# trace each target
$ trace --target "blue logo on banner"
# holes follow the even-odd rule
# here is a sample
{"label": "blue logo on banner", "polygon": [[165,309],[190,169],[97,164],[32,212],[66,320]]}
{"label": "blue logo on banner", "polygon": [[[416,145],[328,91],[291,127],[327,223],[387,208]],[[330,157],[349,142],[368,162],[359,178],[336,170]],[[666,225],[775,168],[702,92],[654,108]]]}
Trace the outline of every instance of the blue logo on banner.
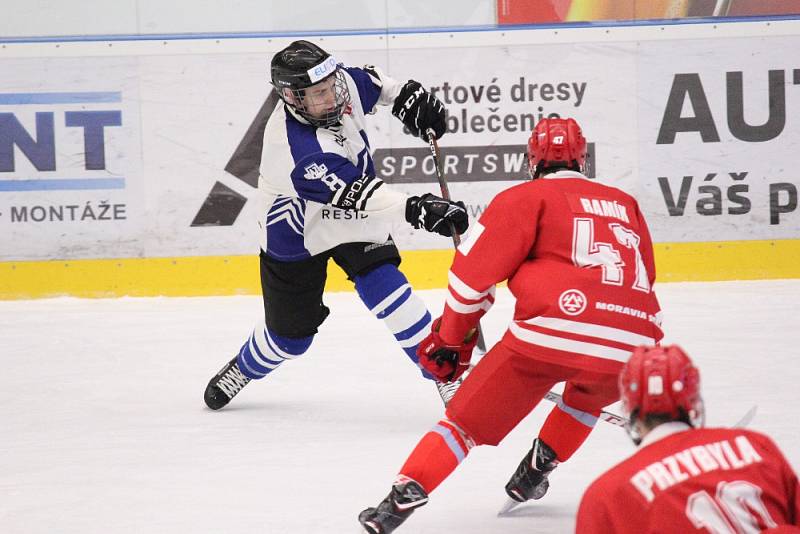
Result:
{"label": "blue logo on banner", "polygon": [[[34,115],[35,125],[33,132],[27,130],[14,112],[2,112],[3,106],[78,104],[100,104],[121,102],[121,92],[55,92],[51,93],[0,93],[0,172],[14,172],[16,168],[15,147],[40,172],[56,171],[56,140],[55,117],[63,113],[64,125],[68,128],[81,128],[83,137],[84,168],[88,171],[106,170],[105,129],[122,125],[122,110],[36,111]],[[101,178],[63,178],[0,180],[0,191],[85,190],[125,189],[125,177],[109,177],[105,175]]]}

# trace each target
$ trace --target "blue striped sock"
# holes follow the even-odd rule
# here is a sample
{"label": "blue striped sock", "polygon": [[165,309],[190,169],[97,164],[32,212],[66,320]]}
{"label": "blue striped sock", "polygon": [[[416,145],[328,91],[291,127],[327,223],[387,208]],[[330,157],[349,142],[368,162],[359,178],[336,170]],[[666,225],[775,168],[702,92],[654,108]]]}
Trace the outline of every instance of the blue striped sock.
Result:
{"label": "blue striped sock", "polygon": [[[393,264],[384,264],[364,274],[355,277],[355,287],[361,299],[374,315],[384,322],[409,358],[416,364],[418,360],[416,353],[419,342],[429,334],[432,319],[423,301],[416,296],[403,273]],[[424,371],[425,378],[431,378]]]}
{"label": "blue striped sock", "polygon": [[255,328],[248,341],[244,343],[238,355],[237,362],[240,369],[244,375],[252,379],[263,378],[285,361],[296,358],[308,350],[314,336],[310,336],[303,338],[291,338],[280,336],[270,331],[263,323]]}

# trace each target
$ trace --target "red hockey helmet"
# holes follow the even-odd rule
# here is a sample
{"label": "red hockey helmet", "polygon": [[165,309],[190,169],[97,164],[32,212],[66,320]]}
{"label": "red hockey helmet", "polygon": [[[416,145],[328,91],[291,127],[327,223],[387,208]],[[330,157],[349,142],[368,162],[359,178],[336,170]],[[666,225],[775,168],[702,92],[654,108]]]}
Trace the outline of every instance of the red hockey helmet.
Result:
{"label": "red hockey helmet", "polygon": [[528,142],[528,153],[529,173],[532,179],[538,177],[545,168],[568,168],[581,171],[585,168],[587,149],[587,143],[577,122],[571,118],[544,118],[539,121],[534,128]]}
{"label": "red hockey helmet", "polygon": [[685,352],[676,345],[650,347],[644,346],[637,347],[619,375],[619,388],[624,410],[632,425],[635,419],[642,420],[649,415],[658,414],[666,415],[675,420],[688,420],[694,427],[703,426],[704,410],[700,389],[700,379],[699,372]]}

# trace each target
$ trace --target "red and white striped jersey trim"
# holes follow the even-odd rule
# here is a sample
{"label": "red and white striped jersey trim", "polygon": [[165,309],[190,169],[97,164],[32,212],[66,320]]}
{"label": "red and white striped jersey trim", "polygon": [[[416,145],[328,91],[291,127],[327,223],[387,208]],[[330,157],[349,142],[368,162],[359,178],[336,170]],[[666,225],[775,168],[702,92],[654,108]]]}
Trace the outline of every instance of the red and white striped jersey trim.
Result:
{"label": "red and white striped jersey trim", "polygon": [[477,291],[464,282],[451,271],[448,272],[449,291],[446,302],[449,307],[458,313],[467,314],[479,311],[488,311],[493,305],[495,298],[495,285],[484,291]]}
{"label": "red and white striped jersey trim", "polygon": [[[580,355],[606,359],[622,362],[627,362],[633,348],[639,345],[652,345],[656,342],[655,338],[626,330],[596,324],[565,319],[541,316],[522,321],[514,321],[509,326],[509,332],[520,341],[532,345]],[[590,341],[574,339],[577,336],[594,339]],[[547,333],[538,330],[537,328],[548,329]]]}

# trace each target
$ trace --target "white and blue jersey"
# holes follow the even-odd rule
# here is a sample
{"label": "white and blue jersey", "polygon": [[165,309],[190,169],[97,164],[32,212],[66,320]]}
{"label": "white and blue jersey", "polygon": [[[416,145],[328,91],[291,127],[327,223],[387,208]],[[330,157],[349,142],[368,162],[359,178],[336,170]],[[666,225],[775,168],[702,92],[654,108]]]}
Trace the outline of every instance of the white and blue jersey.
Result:
{"label": "white and blue jersey", "polygon": [[388,239],[391,222],[404,219],[406,195],[393,189],[376,176],[371,149],[366,132],[365,115],[376,112],[376,105],[392,105],[403,86],[373,67],[358,68],[344,67],[344,75],[351,97],[351,105],[342,118],[341,123],[329,128],[319,128],[310,124],[281,101],[266,124],[260,171],[259,190],[265,203],[261,227],[261,247],[270,257],[282,261],[297,261],[323,252],[343,243],[363,241],[381,243]]}

